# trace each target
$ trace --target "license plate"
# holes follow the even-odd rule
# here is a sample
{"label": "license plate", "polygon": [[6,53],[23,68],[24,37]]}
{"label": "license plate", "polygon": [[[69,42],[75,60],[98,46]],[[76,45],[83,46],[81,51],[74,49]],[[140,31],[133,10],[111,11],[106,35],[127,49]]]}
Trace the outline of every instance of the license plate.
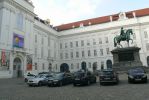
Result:
{"label": "license plate", "polygon": [[79,79],[74,79],[77,80],[81,80]]}
{"label": "license plate", "polygon": [[136,81],[140,81],[142,79],[135,79]]}
{"label": "license plate", "polygon": [[112,79],[110,78],[104,78],[107,80]]}

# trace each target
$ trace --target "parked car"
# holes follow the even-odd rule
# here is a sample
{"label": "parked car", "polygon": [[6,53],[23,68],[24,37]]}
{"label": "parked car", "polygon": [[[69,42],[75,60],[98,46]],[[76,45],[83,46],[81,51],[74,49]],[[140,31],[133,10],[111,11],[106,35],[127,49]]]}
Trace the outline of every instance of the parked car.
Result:
{"label": "parked car", "polygon": [[36,77],[36,75],[28,73],[28,74],[24,76],[24,81],[27,82],[28,82],[28,80]]}
{"label": "parked car", "polygon": [[52,78],[49,78],[48,83],[49,88],[51,86],[60,86],[72,83],[72,75],[67,73],[55,73]]}
{"label": "parked car", "polygon": [[38,75],[34,78],[28,80],[27,84],[30,86],[38,86],[47,85],[49,77],[52,77],[52,75],[48,74],[42,74],[44,75],[40,74],[42,75]]}
{"label": "parked car", "polygon": [[142,82],[147,83],[147,77],[146,73],[143,68],[133,68],[135,69],[130,69],[128,72],[128,81],[129,83],[138,82]]}
{"label": "parked car", "polygon": [[113,83],[118,84],[119,82],[118,72],[117,74],[114,70],[110,69],[106,69],[101,71],[99,76],[100,84],[100,85],[104,85],[106,83]]}
{"label": "parked car", "polygon": [[74,74],[73,84],[74,86],[79,85],[90,85],[92,83],[96,83],[96,76],[92,73],[89,71],[79,71]]}

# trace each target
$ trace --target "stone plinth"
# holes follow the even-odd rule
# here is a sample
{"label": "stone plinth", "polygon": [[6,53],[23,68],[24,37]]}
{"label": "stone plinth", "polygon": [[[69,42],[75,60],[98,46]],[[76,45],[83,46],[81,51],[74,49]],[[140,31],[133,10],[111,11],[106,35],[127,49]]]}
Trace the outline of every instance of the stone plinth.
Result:
{"label": "stone plinth", "polygon": [[142,66],[142,62],[140,61],[140,57],[139,52],[140,48],[136,47],[128,47],[126,48],[117,48],[111,51],[113,55],[113,63],[114,61],[113,65],[113,69],[117,71],[125,71],[123,72],[127,71],[132,68],[136,66]]}

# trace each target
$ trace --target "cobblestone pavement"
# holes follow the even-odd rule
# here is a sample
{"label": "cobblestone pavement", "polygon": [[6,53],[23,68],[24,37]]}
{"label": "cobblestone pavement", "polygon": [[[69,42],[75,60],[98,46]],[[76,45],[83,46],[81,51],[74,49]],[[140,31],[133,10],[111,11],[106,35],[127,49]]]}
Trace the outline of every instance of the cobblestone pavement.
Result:
{"label": "cobblestone pavement", "polygon": [[120,84],[118,85],[114,85],[100,86],[99,83],[94,84],[89,86],[83,86],[73,87],[73,85],[69,85],[61,87],[50,87],[50,88],[45,86],[41,87],[29,87],[24,83],[23,79],[0,79],[0,100],[149,100],[149,83],[145,84],[128,84],[126,75],[120,75]]}

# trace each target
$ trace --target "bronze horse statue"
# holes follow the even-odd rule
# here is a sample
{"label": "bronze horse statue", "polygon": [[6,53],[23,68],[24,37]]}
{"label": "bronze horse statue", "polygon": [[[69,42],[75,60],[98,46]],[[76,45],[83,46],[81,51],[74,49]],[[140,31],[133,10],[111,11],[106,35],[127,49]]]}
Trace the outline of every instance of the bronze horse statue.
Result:
{"label": "bronze horse statue", "polygon": [[128,29],[124,35],[119,35],[115,37],[114,38],[114,47],[117,47],[115,46],[120,45],[121,47],[123,46],[119,43],[122,41],[127,41],[129,47],[129,41],[131,40],[133,44],[133,41],[130,37],[130,35],[133,35],[133,33],[132,29]]}

